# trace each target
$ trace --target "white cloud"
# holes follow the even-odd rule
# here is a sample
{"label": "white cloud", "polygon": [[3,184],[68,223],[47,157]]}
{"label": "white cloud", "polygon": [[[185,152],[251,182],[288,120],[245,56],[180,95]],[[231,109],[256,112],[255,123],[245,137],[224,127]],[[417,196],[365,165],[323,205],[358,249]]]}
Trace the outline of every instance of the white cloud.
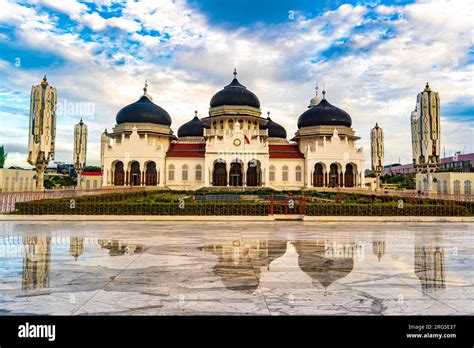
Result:
{"label": "white cloud", "polygon": [[[364,16],[369,10],[362,6],[344,5],[319,17],[296,20],[276,25],[260,26],[257,32],[252,28],[240,28],[230,31],[212,26],[203,15],[188,7],[185,1],[127,1],[120,17],[105,18],[74,1],[61,4],[56,9],[95,31],[94,42],[86,41],[74,27],[69,33],[55,27],[55,19],[38,9],[0,1],[11,13],[0,13],[0,23],[15,26],[15,37],[24,47],[58,55],[67,61],[62,67],[26,70],[14,68],[11,63],[0,62],[0,70],[8,74],[9,87],[28,95],[31,84],[38,83],[43,73],[47,73],[51,83],[57,87],[61,98],[76,102],[95,102],[96,118],[86,120],[90,131],[89,160],[99,163],[99,132],[114,125],[116,111],[139,98],[144,80],[148,78],[153,99],[172,115],[174,131],[193,116],[196,106],[202,116],[206,115],[211,96],[230,81],[233,67],[238,66],[239,80],[259,96],[265,117],[268,109],[272,110],[272,118],[286,127],[290,138],[294,132],[298,116],[305,111],[310,98],[314,95],[314,83],[327,87],[329,101],[352,114],[354,128],[360,137],[369,160],[369,129],[378,121],[385,129],[387,162],[411,160],[409,114],[414,106],[416,96],[427,80],[440,95],[443,104],[462,98],[473,98],[472,79],[472,65],[466,66],[469,54],[472,7],[465,1],[436,0],[401,6],[377,6],[374,11],[383,15],[403,13],[395,22],[381,21],[375,30],[353,32],[355,27],[366,24]],[[461,149],[466,143],[473,151],[469,128],[443,116],[442,140],[448,150]],[[60,160],[69,161],[73,125],[78,121],[73,117],[64,117],[58,130],[58,139],[63,145]],[[321,53],[348,36],[350,41],[338,46],[349,51],[344,55],[324,60]],[[107,37],[107,30],[110,26],[124,31],[124,36]],[[380,37],[391,26],[393,38],[381,40]],[[161,32],[161,37],[146,34],[147,30]],[[8,134],[0,133],[0,143],[10,138]]]}

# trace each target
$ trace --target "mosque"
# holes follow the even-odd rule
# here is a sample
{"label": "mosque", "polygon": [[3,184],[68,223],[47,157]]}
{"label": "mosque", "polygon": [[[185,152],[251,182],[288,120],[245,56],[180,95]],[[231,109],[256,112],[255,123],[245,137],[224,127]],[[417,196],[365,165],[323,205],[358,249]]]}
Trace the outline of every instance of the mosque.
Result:
{"label": "mosque", "polygon": [[356,145],[358,138],[353,130],[351,116],[343,110],[330,104],[323,90],[321,98],[317,90],[308,107],[298,118],[298,129],[294,137],[288,141],[285,128],[273,120],[268,112],[268,117],[262,117],[261,106],[258,97],[238,81],[235,69],[234,79],[211,98],[208,116],[200,118],[196,111],[194,117],[179,128],[176,136],[171,129],[172,119],[167,111],[153,102],[145,84],[144,93],[137,101],[121,109],[116,115],[116,123],[111,132],[105,131],[101,137],[101,163],[103,170],[103,186],[154,186],[175,189],[198,189],[204,187],[268,187],[276,189],[295,189],[315,187],[364,187],[364,150]]}

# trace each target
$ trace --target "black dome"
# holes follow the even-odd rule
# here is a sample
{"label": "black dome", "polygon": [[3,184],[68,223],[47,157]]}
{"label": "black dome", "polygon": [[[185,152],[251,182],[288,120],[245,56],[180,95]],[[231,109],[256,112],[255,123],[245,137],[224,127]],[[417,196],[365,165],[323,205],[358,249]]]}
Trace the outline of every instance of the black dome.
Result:
{"label": "black dome", "polygon": [[[215,107],[225,105],[242,105],[260,108],[260,104],[259,100],[255,94],[250,91],[246,89],[246,87],[240,84],[238,80],[235,77],[229,85],[225,86],[222,90],[216,93],[212,98],[210,104],[211,107]],[[234,77],[237,73],[234,70]]]}
{"label": "black dome", "polygon": [[279,124],[275,122],[269,117],[267,118],[268,122],[267,124],[260,127],[263,130],[268,129],[268,137],[278,138],[282,138],[286,139],[287,135],[287,133],[284,127]]}
{"label": "black dome", "polygon": [[326,99],[322,99],[317,105],[312,107],[299,116],[297,124],[298,128],[314,126],[326,125],[335,126],[342,126],[351,127],[352,121],[350,115],[345,111],[330,104]]}
{"label": "black dome", "polygon": [[167,111],[152,102],[147,95],[143,95],[139,100],[123,108],[117,113],[116,120],[116,124],[129,123],[151,123],[163,125],[170,126],[172,121],[170,116]]}
{"label": "black dome", "polygon": [[178,137],[202,137],[203,135],[203,130],[206,128],[210,128],[200,120],[197,115],[193,118],[193,119],[186,123],[181,126],[178,130]]}

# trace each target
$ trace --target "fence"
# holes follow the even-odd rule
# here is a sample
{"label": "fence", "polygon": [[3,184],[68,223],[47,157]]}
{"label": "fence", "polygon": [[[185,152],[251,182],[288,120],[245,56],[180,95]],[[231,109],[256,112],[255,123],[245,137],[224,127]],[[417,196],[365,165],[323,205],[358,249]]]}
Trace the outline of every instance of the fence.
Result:
{"label": "fence", "polygon": [[211,194],[181,191],[145,191],[141,190],[129,191],[94,190],[88,191],[29,193],[10,195],[4,194],[2,198],[2,213],[33,215],[234,215],[261,216],[283,214],[318,216],[326,215],[343,216],[474,216],[474,202],[461,200],[437,199],[414,197],[402,197],[383,195],[364,195],[352,193],[316,193],[295,195],[291,193],[274,195],[266,194],[213,193]]}

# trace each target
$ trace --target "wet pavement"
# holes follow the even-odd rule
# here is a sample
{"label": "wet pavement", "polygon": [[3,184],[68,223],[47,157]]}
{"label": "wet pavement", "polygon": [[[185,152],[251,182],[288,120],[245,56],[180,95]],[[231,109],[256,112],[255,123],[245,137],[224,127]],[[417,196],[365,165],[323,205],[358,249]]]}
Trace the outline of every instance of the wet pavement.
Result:
{"label": "wet pavement", "polygon": [[474,315],[474,225],[465,223],[345,223],[291,222],[45,222],[0,222],[0,315],[17,315],[30,314],[55,315],[296,315]]}

